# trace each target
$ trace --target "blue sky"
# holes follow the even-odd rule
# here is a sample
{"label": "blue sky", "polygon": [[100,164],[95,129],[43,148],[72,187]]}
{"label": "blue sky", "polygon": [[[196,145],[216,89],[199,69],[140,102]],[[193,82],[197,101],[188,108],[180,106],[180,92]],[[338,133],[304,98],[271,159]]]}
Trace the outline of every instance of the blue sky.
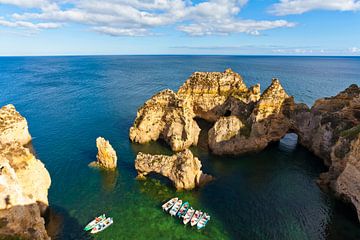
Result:
{"label": "blue sky", "polygon": [[0,55],[67,55],[90,54],[233,54],[300,55],[360,55],[360,0],[209,0],[196,1],[184,0],[104,0],[100,1],[90,0],[0,0]]}

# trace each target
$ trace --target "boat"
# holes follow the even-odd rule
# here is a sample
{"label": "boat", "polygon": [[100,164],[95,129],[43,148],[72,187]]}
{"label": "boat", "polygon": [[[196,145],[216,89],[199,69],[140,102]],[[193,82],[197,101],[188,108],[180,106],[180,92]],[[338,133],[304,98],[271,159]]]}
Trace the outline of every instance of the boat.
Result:
{"label": "boat", "polygon": [[179,210],[182,204],[182,200],[180,199],[179,199],[170,210],[169,212],[171,216],[175,216],[176,214]]}
{"label": "boat", "polygon": [[88,231],[95,227],[98,223],[106,219],[105,214],[103,214],[97,217],[86,225],[84,228],[85,231]]}
{"label": "boat", "polygon": [[197,225],[197,229],[201,229],[205,227],[207,223],[210,219],[210,215],[209,215],[206,213],[205,212],[199,221],[198,221]]}
{"label": "boat", "polygon": [[183,217],[186,213],[190,206],[191,205],[187,202],[183,203],[180,209],[177,214],[178,217]]}
{"label": "boat", "polygon": [[191,219],[195,211],[192,207],[186,212],[185,216],[183,216],[183,223],[186,225]]}
{"label": "boat", "polygon": [[176,197],[174,198],[173,198],[168,201],[164,204],[162,206],[163,210],[168,211],[178,200],[178,198]]}
{"label": "boat", "polygon": [[204,213],[200,210],[196,210],[193,216],[194,217],[192,217],[190,222],[191,226],[195,226],[198,222],[203,214]]}
{"label": "boat", "polygon": [[104,230],[108,227],[113,223],[113,219],[109,217],[110,218],[107,218],[103,221],[99,222],[91,231],[92,235],[93,234],[100,232]]}

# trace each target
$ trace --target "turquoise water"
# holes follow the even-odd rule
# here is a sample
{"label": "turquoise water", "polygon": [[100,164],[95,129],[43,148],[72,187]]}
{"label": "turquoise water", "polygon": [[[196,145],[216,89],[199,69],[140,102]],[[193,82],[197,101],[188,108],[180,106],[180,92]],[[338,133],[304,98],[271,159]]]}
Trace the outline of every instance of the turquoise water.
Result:
{"label": "turquoise water", "polygon": [[[360,84],[360,58],[290,57],[183,56],[89,56],[85,57],[12,57],[0,58],[0,104],[13,103],[28,120],[34,147],[39,158],[44,162],[52,177],[52,185],[49,192],[51,211],[48,229],[54,239],[249,239],[360,239],[360,227],[352,210],[338,201],[329,193],[320,190],[315,181],[320,173],[327,170],[321,161],[296,143],[296,135],[290,134],[278,143],[273,144],[261,153],[234,157],[222,157],[211,155],[203,144],[191,150],[203,161],[204,171],[215,176],[216,180],[203,188],[193,191],[175,192],[167,180],[157,176],[144,181],[137,181],[134,160],[138,151],[171,154],[169,148],[160,142],[141,145],[129,143],[128,130],[134,120],[137,108],[156,92],[166,88],[177,89],[193,71],[222,71],[229,66],[241,74],[248,86],[259,82],[263,89],[270,84],[272,77],[278,77],[289,94],[294,95],[296,100],[311,104],[319,97],[334,95],[353,83]],[[188,201],[195,207],[211,213],[212,218],[207,227],[200,231],[183,226],[180,221],[161,212],[161,202],[176,195]],[[118,155],[118,169],[114,174],[87,167],[96,155],[95,138],[102,136],[110,140]],[[113,217],[115,222],[109,229],[95,236],[88,235],[82,231],[83,226],[95,216],[103,212]],[[207,123],[199,122],[204,129],[208,127]]]}

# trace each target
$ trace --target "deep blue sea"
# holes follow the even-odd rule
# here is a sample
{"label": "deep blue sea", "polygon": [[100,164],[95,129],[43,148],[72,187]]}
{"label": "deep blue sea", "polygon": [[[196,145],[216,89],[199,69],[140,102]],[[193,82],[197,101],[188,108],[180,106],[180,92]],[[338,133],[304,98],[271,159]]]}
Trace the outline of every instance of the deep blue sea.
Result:
{"label": "deep blue sea", "polygon": [[[49,193],[51,212],[48,230],[54,239],[252,239],[298,240],[303,239],[360,239],[360,225],[355,214],[350,207],[335,199],[332,194],[321,190],[315,182],[321,172],[327,171],[322,161],[297,144],[297,135],[289,134],[278,143],[274,143],[261,153],[230,157],[213,156],[204,145],[192,148],[193,152],[202,160],[204,171],[215,176],[217,180],[200,189],[190,191],[176,192],[167,180],[160,178],[149,178],[145,181],[135,180],[134,160],[138,151],[171,154],[170,148],[160,142],[143,145],[132,144],[128,139],[128,131],[136,115],[137,108],[155,93],[166,88],[175,90],[195,71],[223,71],[228,67],[240,73],[248,86],[259,82],[263,91],[275,76],[279,78],[285,89],[297,101],[312,105],[315,99],[336,94],[354,82],[360,85],[360,58],[352,57],[275,57],[253,56],[67,56],[63,57],[0,57],[0,106],[12,103],[28,121],[37,157],[44,162],[52,178],[52,184]],[[207,227],[200,231],[183,226],[178,219],[172,218],[159,209],[163,201],[176,195],[187,200],[194,206],[210,213],[212,218]],[[110,140],[118,155],[118,170],[114,173],[89,168],[88,164],[95,160],[97,151],[95,141],[98,135]],[[92,237],[81,230],[87,222],[102,212],[114,217],[114,224],[105,231]],[[206,128],[207,123],[201,123],[202,127]]]}

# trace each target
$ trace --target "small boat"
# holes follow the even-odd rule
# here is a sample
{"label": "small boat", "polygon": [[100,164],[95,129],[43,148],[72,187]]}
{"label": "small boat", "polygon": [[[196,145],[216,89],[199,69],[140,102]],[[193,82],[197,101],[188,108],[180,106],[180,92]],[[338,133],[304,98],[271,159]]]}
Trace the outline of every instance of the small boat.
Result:
{"label": "small boat", "polygon": [[85,231],[88,231],[95,227],[98,223],[106,219],[105,214],[103,214],[97,217],[86,225],[84,228]]}
{"label": "small boat", "polygon": [[186,212],[185,216],[183,216],[183,223],[186,225],[191,219],[195,211],[192,207]]}
{"label": "small boat", "polygon": [[205,212],[199,221],[198,221],[197,225],[197,229],[201,229],[205,227],[208,221],[210,221],[210,215],[209,215],[206,213]]}
{"label": "small boat", "polygon": [[179,210],[182,204],[182,200],[180,199],[179,199],[170,210],[169,212],[171,216],[175,216],[176,214]]}
{"label": "small boat", "polygon": [[103,221],[98,223],[91,231],[92,235],[93,234],[100,232],[104,230],[108,227],[113,223],[113,219],[109,217],[110,218],[107,218]]}
{"label": "small boat", "polygon": [[191,222],[191,226],[195,226],[198,222],[203,214],[204,213],[200,210],[196,210],[192,218],[191,219],[190,224]]}
{"label": "small boat", "polygon": [[191,205],[187,202],[183,203],[180,209],[177,214],[178,217],[183,217],[186,213],[190,206]]}
{"label": "small boat", "polygon": [[178,200],[178,198],[176,197],[174,198],[173,198],[168,201],[164,204],[162,206],[163,210],[168,211]]}

